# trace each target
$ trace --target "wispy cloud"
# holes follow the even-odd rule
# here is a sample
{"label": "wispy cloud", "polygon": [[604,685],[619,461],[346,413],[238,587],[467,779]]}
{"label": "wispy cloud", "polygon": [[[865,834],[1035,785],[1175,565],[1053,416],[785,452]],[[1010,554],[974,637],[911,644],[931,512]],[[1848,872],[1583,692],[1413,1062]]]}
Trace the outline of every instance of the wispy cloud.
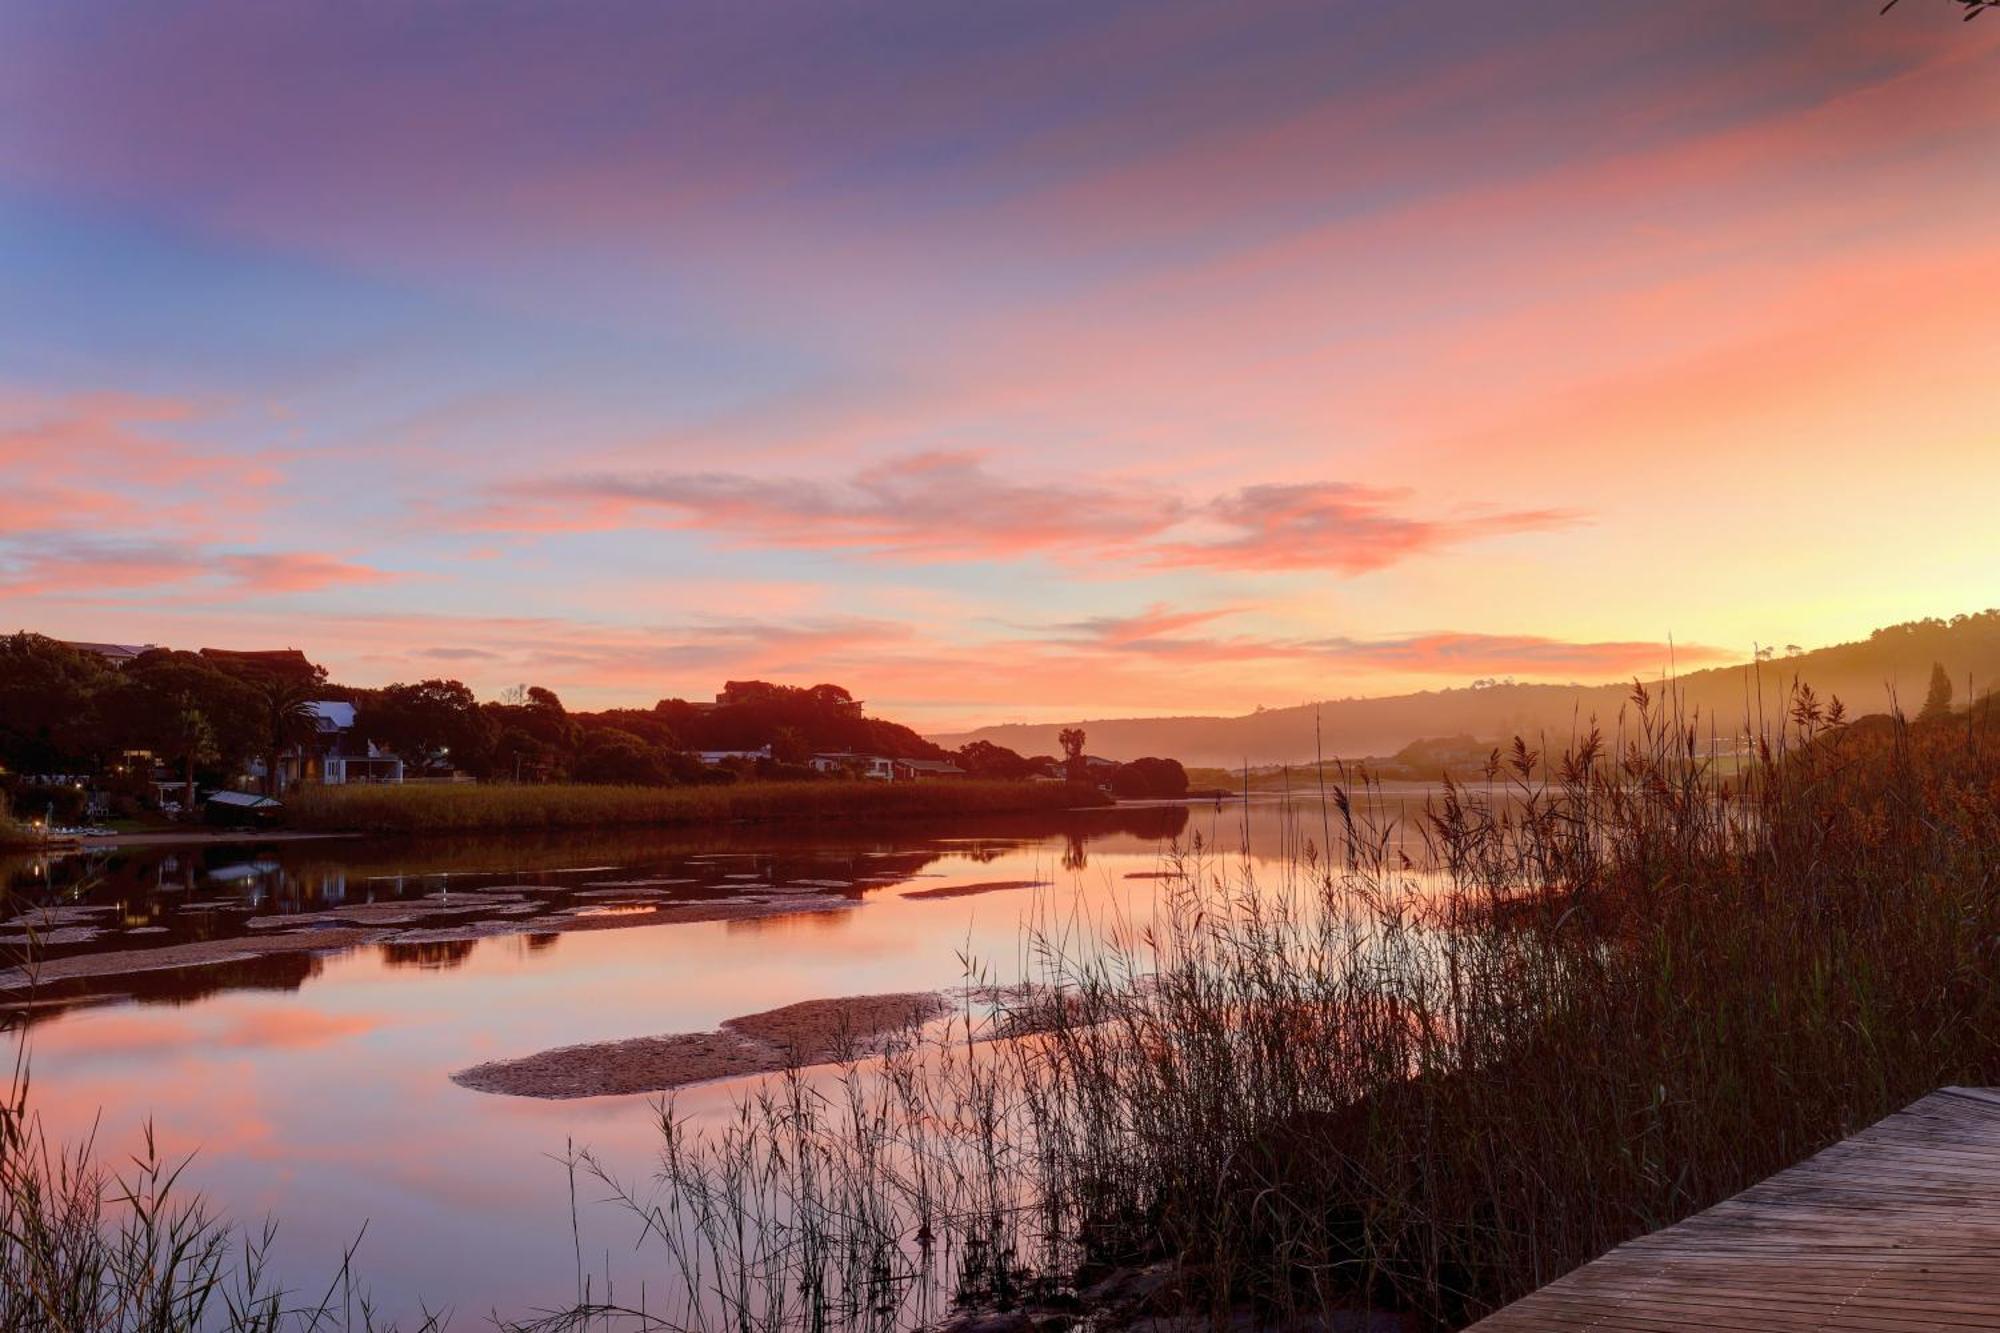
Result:
{"label": "wispy cloud", "polygon": [[1212,502],[1202,513],[1230,535],[1211,541],[1162,543],[1149,558],[1164,566],[1248,570],[1331,570],[1354,575],[1382,569],[1416,556],[1484,538],[1568,526],[1580,521],[1579,513],[1557,509],[1511,510],[1446,517],[1421,517],[1416,511],[1412,492],[1332,483],[1254,485]]}
{"label": "wispy cloud", "polygon": [[855,550],[936,559],[1005,558],[1054,549],[1092,547],[1144,539],[1175,523],[1185,511],[1181,502],[1145,483],[1021,482],[995,475],[976,454],[932,452],[910,455],[862,469],[846,481],[765,478],[724,472],[599,474],[539,480],[506,488],[474,522],[501,528],[607,528],[654,525],[711,531],[745,543],[776,547]]}
{"label": "wispy cloud", "polygon": [[977,454],[923,453],[876,464],[840,481],[765,478],[733,473],[606,473],[544,479],[508,486],[466,521],[473,527],[532,531],[597,530],[658,526],[716,533],[733,544],[779,548],[842,549],[873,556],[952,560],[1001,560],[1062,553],[1121,563],[1131,572],[1162,568],[1256,571],[1318,570],[1361,575],[1422,554],[1485,538],[1571,525],[1581,516],[1560,509],[1500,510],[1427,517],[1415,493],[1336,482],[1252,486],[1205,501],[1192,500],[1151,482],[1090,478],[1021,482],[998,474]]}
{"label": "wispy cloud", "polygon": [[177,432],[197,430],[211,420],[213,409],[191,399],[110,392],[52,395],[0,390],[0,471],[9,483],[0,489],[0,592],[14,596],[87,595],[109,589],[184,588],[225,596],[277,595],[388,581],[394,574],[339,554],[276,547],[262,550],[253,536],[225,542],[213,538],[218,527],[256,528],[280,474],[262,455],[192,443]]}
{"label": "wispy cloud", "polygon": [[169,588],[202,585],[223,593],[260,595],[314,591],[337,586],[383,582],[396,576],[388,571],[327,555],[293,551],[259,552],[223,551],[184,541],[109,538],[91,535],[37,533],[28,538],[0,537],[0,592],[17,596],[86,595],[109,589]]}
{"label": "wispy cloud", "polygon": [[1637,671],[1653,671],[1672,661],[1692,665],[1728,660],[1741,654],[1703,644],[1671,644],[1663,640],[1570,640],[1552,637],[1442,630],[1375,637],[1353,636],[1292,637],[1248,634],[1190,634],[1185,632],[1243,612],[1235,607],[1179,610],[1157,603],[1128,617],[1103,617],[1053,626],[1047,636],[1030,641],[1033,646],[1113,657],[1154,658],[1206,663],[1292,662],[1316,664],[1328,670],[1361,670],[1460,680],[1489,675],[1518,675],[1532,678],[1602,680]]}

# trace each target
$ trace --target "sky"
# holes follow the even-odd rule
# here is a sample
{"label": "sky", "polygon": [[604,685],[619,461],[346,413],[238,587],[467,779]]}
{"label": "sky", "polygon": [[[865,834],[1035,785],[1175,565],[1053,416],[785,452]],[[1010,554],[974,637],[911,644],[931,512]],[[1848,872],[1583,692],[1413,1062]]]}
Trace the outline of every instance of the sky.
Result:
{"label": "sky", "polygon": [[489,695],[528,682],[583,708],[710,696],[727,678],[845,684],[877,712],[935,730],[1012,720],[1220,712],[1513,678],[1594,681],[1747,657],[1755,644],[1835,643],[1897,620],[1983,609],[2000,586],[2000,17],[1966,25],[1948,0],[1773,0],[1227,3],[675,3],[339,5],[0,1],[0,624],[72,639],[306,651],[348,684],[453,676]]}

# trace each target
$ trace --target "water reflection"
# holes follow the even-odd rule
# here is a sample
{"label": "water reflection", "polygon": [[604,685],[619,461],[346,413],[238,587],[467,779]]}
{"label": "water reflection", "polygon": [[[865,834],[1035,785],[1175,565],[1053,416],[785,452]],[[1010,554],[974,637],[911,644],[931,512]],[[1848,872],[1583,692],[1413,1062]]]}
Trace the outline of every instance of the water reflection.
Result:
{"label": "water reflection", "polygon": [[[1065,870],[1083,871],[1091,844],[1159,844],[1181,836],[1190,818],[1185,805],[1159,805],[1041,816],[1002,816],[954,822],[947,831],[908,825],[776,828],[376,841],[345,839],[284,843],[124,848],[0,862],[16,911],[0,941],[0,965],[22,962],[33,925],[36,957],[45,961],[238,939],[254,949],[294,927],[278,918],[305,916],[298,929],[316,924],[311,913],[402,902],[421,908],[421,920],[385,919],[399,926],[496,926],[528,937],[537,951],[553,948],[561,932],[535,928],[548,919],[562,929],[650,924],[661,908],[768,901],[769,893],[807,890],[861,901],[929,873],[942,858],[988,865],[1022,848],[1060,837]],[[321,972],[322,953],[292,953],[217,961],[103,978],[43,980],[33,1005],[17,1004],[8,1019],[34,1021],[113,992],[144,1002],[186,1003],[232,988],[296,989]],[[473,955],[477,938],[366,939],[389,967],[439,971],[460,967]],[[754,934],[779,921],[807,920],[822,934],[843,929],[843,913],[802,911],[754,915],[727,923],[731,931]]]}
{"label": "water reflection", "polygon": [[[420,1298],[469,1312],[545,1307],[573,1287],[573,1250],[565,1179],[554,1159],[568,1139],[589,1144],[628,1178],[644,1179],[659,1147],[644,1096],[549,1103],[473,1092],[449,1081],[459,1068],[566,1045],[717,1029],[725,1020],[811,999],[956,986],[970,958],[1003,985],[1027,969],[1024,929],[1036,922],[1118,918],[1138,924],[1173,885],[1165,858],[1170,842],[1200,840],[1214,855],[1277,854],[1324,835],[1317,810],[1136,806],[1077,815],[960,821],[948,826],[825,827],[386,843],[358,841],[124,850],[6,867],[9,885],[40,904],[83,909],[97,936],[62,948],[72,954],[143,948],[188,938],[247,940],[274,914],[467,901],[502,886],[539,886],[524,902],[591,909],[644,889],[686,906],[806,889],[843,898],[842,910],[777,910],[751,919],[626,926],[624,917],[565,917],[562,930],[521,917],[490,938],[386,939],[327,953],[293,953],[117,978],[115,999],[75,992],[28,1009],[36,1099],[57,1136],[80,1139],[102,1117],[100,1144],[115,1158],[151,1117],[165,1153],[201,1152],[190,1180],[233,1217],[282,1219],[275,1262],[295,1285],[322,1279],[366,1220],[369,1233],[358,1260],[386,1314],[407,1316]],[[677,1101],[690,1115],[723,1117],[742,1083],[686,1088]],[[631,1255],[631,1236],[584,1216],[586,1253]],[[1004,883],[1008,888],[951,897],[930,892]]]}

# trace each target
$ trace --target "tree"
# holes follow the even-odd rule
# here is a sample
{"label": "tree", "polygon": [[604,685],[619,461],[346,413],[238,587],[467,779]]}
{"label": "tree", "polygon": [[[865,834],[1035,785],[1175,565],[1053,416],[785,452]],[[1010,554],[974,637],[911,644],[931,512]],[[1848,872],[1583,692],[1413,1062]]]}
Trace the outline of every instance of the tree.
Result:
{"label": "tree", "polygon": [[[1951,0],[1951,2],[1960,6],[1964,12],[1962,17],[1968,21],[1977,17],[1985,10],[1991,8],[2000,8],[2000,0]],[[1896,6],[1901,0],[1886,0],[1879,12],[1885,14]]]}
{"label": "tree", "polygon": [[1005,780],[1022,780],[1033,775],[1037,771],[1034,763],[1012,750],[985,740],[976,740],[965,745],[957,752],[956,761],[965,772],[975,777]]}
{"label": "tree", "polygon": [[422,768],[446,766],[476,772],[484,764],[492,732],[470,688],[455,680],[429,679],[414,683],[392,683],[360,702],[358,724],[366,737],[384,745],[410,763]]}
{"label": "tree", "polygon": [[1925,703],[1918,715],[1919,722],[1938,720],[1950,716],[1954,694],[1954,688],[1949,675],[1941,662],[1934,662]]}
{"label": "tree", "polygon": [[22,772],[72,772],[95,768],[107,741],[101,722],[103,707],[117,684],[117,673],[97,656],[40,635],[22,632],[0,639],[0,765]]}
{"label": "tree", "polygon": [[1128,799],[1180,799],[1186,796],[1189,784],[1185,769],[1178,761],[1170,758],[1143,757],[1121,765],[1111,776],[1110,785],[1117,796]]}
{"label": "tree", "polygon": [[804,765],[812,758],[813,750],[805,734],[793,726],[780,726],[773,734],[770,742],[771,756],[774,762],[787,765]]}
{"label": "tree", "polygon": [[190,711],[199,712],[207,729],[206,743],[199,748],[194,764],[240,771],[244,761],[264,748],[266,733],[262,690],[194,653],[162,649],[146,652],[120,670],[115,711],[119,733],[126,747],[141,744],[168,759],[185,758],[190,729],[182,715]]}
{"label": "tree", "polygon": [[637,734],[613,728],[601,728],[590,733],[581,744],[573,771],[574,778],[581,783],[616,785],[664,785],[672,780],[671,756]]}
{"label": "tree", "polygon": [[185,792],[184,811],[193,812],[198,804],[195,772],[197,765],[213,761],[218,755],[215,730],[207,716],[195,703],[191,696],[183,695],[167,722],[165,731],[168,753],[179,755],[182,760]]}
{"label": "tree", "polygon": [[1088,780],[1088,766],[1084,754],[1086,734],[1082,728],[1065,728],[1059,732],[1058,741],[1064,755],[1066,775],[1071,782]]}

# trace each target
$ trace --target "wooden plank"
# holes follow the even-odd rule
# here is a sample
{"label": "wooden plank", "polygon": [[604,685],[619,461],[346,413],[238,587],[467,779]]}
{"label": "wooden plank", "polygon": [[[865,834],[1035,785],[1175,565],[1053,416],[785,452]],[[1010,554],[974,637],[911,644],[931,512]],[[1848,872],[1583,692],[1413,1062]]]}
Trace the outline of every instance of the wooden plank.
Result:
{"label": "wooden plank", "polygon": [[1625,1244],[1472,1326],[1481,1333],[1542,1329],[1676,1333],[1692,1329],[1730,1330],[1734,1333],[1918,1333],[1922,1330],[2000,1330],[2000,1089],[1946,1088],[1691,1218]]}

